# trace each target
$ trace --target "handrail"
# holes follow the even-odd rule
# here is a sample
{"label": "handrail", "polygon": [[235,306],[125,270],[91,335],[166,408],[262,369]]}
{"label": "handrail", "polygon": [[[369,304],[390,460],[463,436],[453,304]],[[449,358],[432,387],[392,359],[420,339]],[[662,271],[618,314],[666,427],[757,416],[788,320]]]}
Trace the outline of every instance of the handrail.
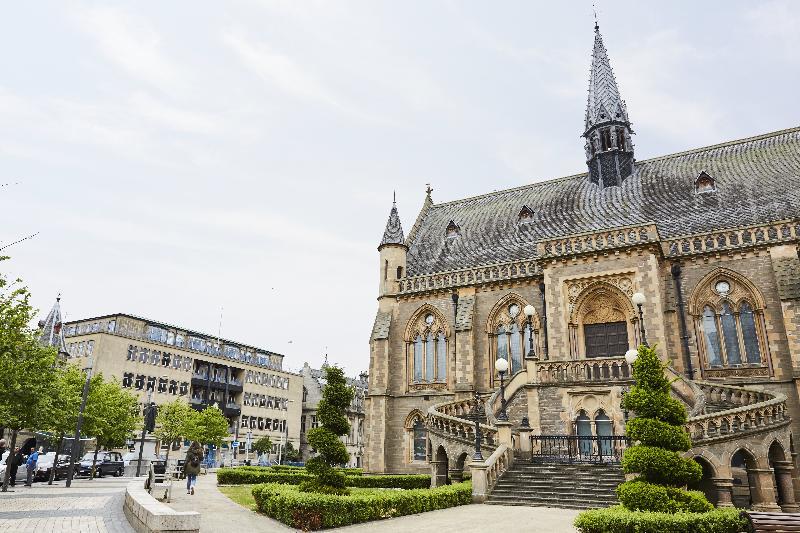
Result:
{"label": "handrail", "polygon": [[[516,392],[529,382],[527,370],[521,370],[513,375],[504,386],[504,395],[507,402],[511,400]],[[487,419],[491,424],[497,421],[494,413],[500,410],[499,400],[500,392],[499,388],[492,393],[487,402]]]}
{"label": "handrail", "polygon": [[626,382],[633,381],[630,365],[625,361],[624,357],[612,357],[608,358],[595,358],[574,360],[552,361],[538,362],[536,370],[538,383],[547,384],[598,382]]}
{"label": "handrail", "polygon": [[504,444],[499,446],[487,459],[482,462],[475,462],[471,463],[470,467],[472,471],[472,491],[474,503],[482,503],[494,487],[501,476],[513,463],[514,459],[513,454],[513,450],[508,446]]}
{"label": "handrail", "polygon": [[[436,409],[446,404],[437,404],[429,408],[427,414],[426,424],[429,430],[457,440],[461,440],[467,443],[473,443],[475,439],[475,426],[474,421],[445,414]],[[497,445],[497,428],[483,423],[479,424],[483,438],[483,447],[493,450]]]}

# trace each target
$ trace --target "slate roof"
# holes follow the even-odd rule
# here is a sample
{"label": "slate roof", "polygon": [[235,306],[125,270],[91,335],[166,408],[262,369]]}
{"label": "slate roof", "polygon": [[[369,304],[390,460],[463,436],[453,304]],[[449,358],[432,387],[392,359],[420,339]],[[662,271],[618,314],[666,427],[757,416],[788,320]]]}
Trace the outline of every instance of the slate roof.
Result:
{"label": "slate roof", "polygon": [[404,244],[404,236],[396,205],[395,201],[392,206],[383,237],[379,246],[380,247],[387,244]]}
{"label": "slate roof", "polygon": [[590,73],[589,89],[585,119],[585,132],[598,124],[611,121],[629,122],[625,104],[621,97],[600,32],[599,27],[595,26],[595,35]]}
{"label": "slate roof", "polygon": [[[759,224],[800,217],[800,131],[799,127],[637,162],[634,175],[624,181],[621,186],[604,188],[591,183],[585,173],[450,202],[425,206],[408,241],[407,276],[414,276],[537,257],[536,242],[574,234],[639,224],[656,224],[660,238],[665,239],[720,229]],[[704,170],[716,181],[716,193],[695,194],[695,180]],[[524,204],[535,212],[531,221],[521,223],[518,215]],[[452,219],[459,227],[458,237],[447,239],[445,230]]]}

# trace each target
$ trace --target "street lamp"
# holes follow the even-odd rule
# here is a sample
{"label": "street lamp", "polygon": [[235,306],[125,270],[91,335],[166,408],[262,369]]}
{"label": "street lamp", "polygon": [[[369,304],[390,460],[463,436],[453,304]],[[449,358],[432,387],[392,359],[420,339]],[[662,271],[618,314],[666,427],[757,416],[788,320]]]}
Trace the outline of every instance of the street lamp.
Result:
{"label": "street lamp", "polygon": [[[83,387],[81,404],[79,410],[77,421],[75,438],[73,442],[70,457],[70,461],[65,485],[70,488],[73,477],[76,455],[79,449],[81,440],[80,439],[81,428],[83,423],[83,417],[88,397],[93,364],[92,356],[87,358],[87,365],[84,369],[86,373],[86,380]],[[53,469],[56,466],[54,461]]]}
{"label": "street lamp", "polygon": [[[148,389],[147,393],[147,401],[143,411],[143,415],[144,421],[141,434],[139,455],[138,457],[136,473],[136,477],[141,476],[141,470],[145,438],[147,431],[153,432],[155,428],[156,406],[154,402],[152,402],[152,389]],[[156,454],[160,456],[160,449]]]}
{"label": "street lamp", "polygon": [[527,322],[529,333],[529,349],[527,357],[532,359],[536,359],[536,354],[534,348],[533,335],[532,318],[535,313],[535,309],[532,305],[528,304],[523,309],[524,313],[527,317]]}
{"label": "street lamp", "polygon": [[475,423],[475,451],[473,455],[473,462],[482,462],[484,459],[481,452],[482,434],[480,427],[480,421],[482,417],[482,407],[480,401],[480,395],[477,389],[474,393],[474,401],[475,403],[471,415]]}
{"label": "street lamp", "polygon": [[638,351],[635,349],[631,349],[626,352],[624,356],[627,363],[632,366],[638,358]]}
{"label": "street lamp", "polygon": [[643,305],[646,301],[646,298],[644,294],[639,292],[633,294],[631,299],[633,304],[637,306],[638,310],[639,318],[640,336],[641,334],[642,345],[649,346],[646,339],[645,329],[643,319]]}
{"label": "street lamp", "polygon": [[504,377],[505,373],[508,369],[508,361],[503,358],[498,358],[495,363],[495,369],[499,372],[501,384],[500,385],[501,409],[499,414],[496,420],[503,421],[508,421],[508,417],[506,411],[506,401],[504,393]]}

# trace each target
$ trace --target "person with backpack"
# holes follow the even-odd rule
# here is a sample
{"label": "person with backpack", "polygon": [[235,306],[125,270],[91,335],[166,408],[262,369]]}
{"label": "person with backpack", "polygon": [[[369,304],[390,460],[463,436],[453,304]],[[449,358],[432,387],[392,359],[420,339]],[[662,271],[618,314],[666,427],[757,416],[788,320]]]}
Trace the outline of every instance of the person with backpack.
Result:
{"label": "person with backpack", "polygon": [[184,472],[187,482],[187,494],[194,495],[197,476],[200,472],[200,466],[203,456],[202,448],[197,441],[193,441],[187,453],[184,468]]}

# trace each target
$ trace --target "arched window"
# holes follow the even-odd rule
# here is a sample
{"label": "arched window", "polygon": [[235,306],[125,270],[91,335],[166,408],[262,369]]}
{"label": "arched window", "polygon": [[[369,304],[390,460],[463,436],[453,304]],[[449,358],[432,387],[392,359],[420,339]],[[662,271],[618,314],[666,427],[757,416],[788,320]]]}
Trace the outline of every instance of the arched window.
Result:
{"label": "arched window", "polygon": [[595,432],[598,439],[598,451],[601,456],[608,456],[612,455],[612,443],[610,438],[613,434],[612,422],[602,409],[595,416]]}
{"label": "arched window", "polygon": [[522,369],[522,341],[519,329],[516,323],[512,324],[509,338],[509,342],[511,355],[511,368],[516,369]]}
{"label": "arched window", "polygon": [[498,359],[505,359],[510,364],[506,375],[510,376],[524,369],[524,360],[530,349],[530,335],[533,334],[534,353],[537,353],[538,330],[539,320],[535,312],[532,318],[533,332],[529,326],[527,317],[523,311],[527,304],[513,295],[505,297],[495,307],[491,313],[487,326],[492,350],[491,361]]}
{"label": "arched window", "polygon": [[424,389],[431,388],[431,384],[437,384],[434,388],[441,388],[441,384],[447,384],[447,336],[443,320],[440,314],[432,309],[430,310],[421,310],[410,322],[406,334],[410,366],[409,373],[411,384],[415,389]]}
{"label": "arched window", "polygon": [[423,422],[421,419],[417,419],[413,427],[413,460],[418,461],[426,461],[427,439],[427,431]]}
{"label": "arched window", "polygon": [[503,359],[508,360],[508,343],[506,334],[506,328],[502,325],[497,328],[497,359]]}
{"label": "arched window", "polygon": [[709,306],[705,306],[703,314],[703,330],[706,344],[706,348],[708,359],[710,366],[721,366],[722,364],[720,341],[716,323],[715,315],[713,309]]}
{"label": "arched window", "polygon": [[581,410],[575,421],[575,432],[578,437],[579,451],[581,455],[587,457],[591,455],[592,449],[592,436],[591,421],[585,411]]}
{"label": "arched window", "polygon": [[764,376],[770,373],[769,358],[761,354],[768,354],[764,316],[764,301],[759,291],[749,279],[733,271],[721,268],[706,276],[692,293],[689,300],[689,313],[694,316],[703,371],[709,376],[722,377],[727,368],[738,368],[739,376]]}
{"label": "arched window", "polygon": [[752,307],[747,301],[741,303],[739,310],[740,324],[748,364],[760,364],[761,358],[756,327],[755,316],[753,312]]}

